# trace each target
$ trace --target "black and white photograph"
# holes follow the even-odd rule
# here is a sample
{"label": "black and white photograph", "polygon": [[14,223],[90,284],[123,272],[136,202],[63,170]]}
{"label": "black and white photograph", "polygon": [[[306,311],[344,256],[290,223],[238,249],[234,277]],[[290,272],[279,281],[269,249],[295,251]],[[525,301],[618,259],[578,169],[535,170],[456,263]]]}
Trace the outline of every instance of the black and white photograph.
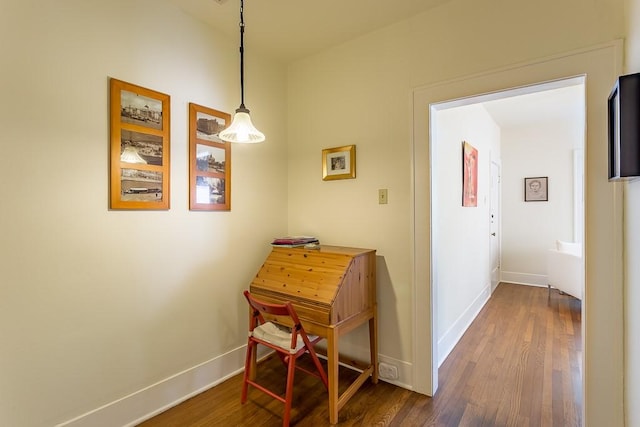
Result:
{"label": "black and white photograph", "polygon": [[125,90],[121,90],[120,94],[121,102],[121,119],[123,123],[135,124],[156,129],[162,129],[162,101]]}
{"label": "black and white photograph", "polygon": [[162,186],[163,177],[162,173],[153,171],[123,168],[121,178],[121,201],[157,201],[162,200],[163,196]]}
{"label": "black and white photograph", "polygon": [[216,172],[224,174],[225,172],[225,150],[222,148],[212,146],[198,143],[196,146],[196,160],[197,170],[203,172]]}
{"label": "black and white photograph", "polygon": [[524,178],[524,196],[525,202],[540,201],[548,201],[548,177],[530,177],[528,178]]}
{"label": "black and white photograph", "polygon": [[331,173],[343,173],[347,171],[346,164],[346,155],[342,154],[341,154],[331,157],[330,156],[331,164]]}
{"label": "black and white photograph", "polygon": [[207,177],[203,176],[198,176],[196,182],[196,202],[200,204],[225,204],[225,180],[220,178]]}
{"label": "black and white photograph", "polygon": [[121,152],[120,161],[126,163],[146,164],[162,166],[163,157],[162,140],[161,136],[146,134],[123,129],[121,132]]}
{"label": "black and white photograph", "polygon": [[222,118],[207,114],[203,112],[197,112],[196,119],[196,136],[198,139],[220,143],[224,143],[218,136],[220,131],[224,130],[227,126],[226,120]]}

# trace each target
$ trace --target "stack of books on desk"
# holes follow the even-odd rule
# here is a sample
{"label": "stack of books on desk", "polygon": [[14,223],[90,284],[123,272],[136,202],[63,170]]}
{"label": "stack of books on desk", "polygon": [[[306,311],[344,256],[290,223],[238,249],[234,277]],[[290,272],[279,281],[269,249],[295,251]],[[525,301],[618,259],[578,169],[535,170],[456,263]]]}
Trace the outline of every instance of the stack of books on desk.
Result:
{"label": "stack of books on desk", "polygon": [[308,236],[288,236],[274,239],[271,245],[275,247],[303,247],[309,245],[319,245],[319,241],[316,237]]}

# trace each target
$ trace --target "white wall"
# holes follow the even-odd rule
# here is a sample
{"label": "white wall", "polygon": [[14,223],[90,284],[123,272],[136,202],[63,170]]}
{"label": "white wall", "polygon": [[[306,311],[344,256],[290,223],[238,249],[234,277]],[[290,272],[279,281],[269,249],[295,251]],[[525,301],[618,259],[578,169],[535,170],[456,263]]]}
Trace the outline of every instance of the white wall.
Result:
{"label": "white wall", "polygon": [[[489,249],[490,245],[490,212],[490,163],[492,159],[500,160],[500,130],[482,105],[475,104],[436,111],[433,116],[434,128],[432,136],[434,143],[432,154],[433,193],[432,244],[436,250],[433,255],[433,285],[436,289],[436,316],[438,348],[438,365],[442,363],[491,294]],[[462,207],[462,141],[466,141],[478,150],[478,164],[477,207]]]}
{"label": "white wall", "polygon": [[[625,397],[626,426],[640,425],[640,406],[636,403],[640,401],[640,313],[638,309],[640,303],[640,250],[640,179],[625,186],[625,253],[624,257],[625,265]],[[626,22],[627,36],[625,49],[626,59],[625,74],[640,72],[640,0],[625,0],[627,16]]]}
{"label": "white wall", "polygon": [[[0,221],[2,232],[0,246],[0,426],[52,426],[96,409],[100,410],[72,425],[123,425],[228,375],[240,367],[246,336],[246,308],[241,295],[268,252],[271,237],[285,233],[287,220],[284,67],[253,54],[247,53],[247,103],[258,126],[267,134],[268,144],[232,148],[232,210],[228,212],[189,212],[188,207],[188,103],[193,102],[232,113],[239,103],[239,64],[237,40],[226,40],[205,25],[187,16],[171,1],[143,0],[115,0],[96,2],[80,0],[40,1],[4,0],[0,3],[0,76]],[[108,80],[110,76],[171,95],[171,209],[167,211],[108,211]],[[120,399],[114,406],[98,409]]]}
{"label": "white wall", "polygon": [[[503,156],[502,183],[502,277],[505,281],[546,286],[546,260],[547,250],[554,248],[556,240],[573,241],[573,164],[574,148],[583,148],[584,132],[584,124],[567,121],[553,121],[524,127],[502,129]],[[524,177],[548,177],[548,202],[524,202]]]}

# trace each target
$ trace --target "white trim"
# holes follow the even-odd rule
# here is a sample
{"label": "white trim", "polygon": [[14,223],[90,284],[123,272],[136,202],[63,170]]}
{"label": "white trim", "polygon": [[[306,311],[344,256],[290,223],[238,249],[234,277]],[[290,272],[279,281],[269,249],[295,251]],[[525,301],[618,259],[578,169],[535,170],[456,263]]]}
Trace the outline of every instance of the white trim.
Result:
{"label": "white trim", "polygon": [[547,286],[548,282],[548,279],[546,275],[516,272],[506,271],[502,271],[501,281],[516,284],[520,284],[532,286]]}
{"label": "white trim", "polygon": [[585,165],[584,148],[580,148],[578,149],[574,149],[573,156],[573,221],[574,225],[573,236],[573,241],[579,243],[584,243],[584,230],[585,226],[584,215],[585,211],[584,200],[585,179],[584,174]]}
{"label": "white trim", "polygon": [[480,293],[475,299],[454,322],[438,341],[438,366],[439,368],[450,353],[489,299],[491,295],[491,283],[489,283]]}
{"label": "white trim", "polygon": [[57,425],[56,427],[89,427],[134,426],[185,401],[194,396],[201,393],[235,375],[243,371],[246,345],[178,373],[149,386],[67,421]]}

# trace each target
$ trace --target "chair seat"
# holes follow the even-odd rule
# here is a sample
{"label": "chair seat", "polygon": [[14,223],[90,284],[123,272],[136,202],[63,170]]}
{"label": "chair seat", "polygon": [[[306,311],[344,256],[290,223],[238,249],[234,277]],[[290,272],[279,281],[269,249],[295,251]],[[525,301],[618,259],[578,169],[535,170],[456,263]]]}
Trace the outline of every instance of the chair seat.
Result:
{"label": "chair seat", "polygon": [[[291,348],[291,329],[271,322],[266,322],[263,324],[256,327],[253,331],[253,336],[256,338],[277,346],[286,350]],[[305,346],[302,336],[298,335],[295,351],[297,352]],[[309,340],[313,342],[317,339],[318,336],[308,335]]]}

